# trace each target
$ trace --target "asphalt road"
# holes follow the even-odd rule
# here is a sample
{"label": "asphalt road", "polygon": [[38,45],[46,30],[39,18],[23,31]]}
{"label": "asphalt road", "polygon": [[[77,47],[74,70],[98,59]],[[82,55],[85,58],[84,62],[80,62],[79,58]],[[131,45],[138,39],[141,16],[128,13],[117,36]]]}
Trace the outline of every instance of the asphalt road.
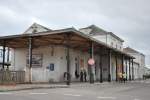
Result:
{"label": "asphalt road", "polygon": [[22,91],[6,92],[0,92],[0,100],[150,100],[150,81],[145,81],[147,82],[135,82],[123,84],[124,83],[112,83],[94,84],[90,85],[89,83],[83,84],[74,84],[69,88],[63,88],[49,89],[45,89],[27,90]]}

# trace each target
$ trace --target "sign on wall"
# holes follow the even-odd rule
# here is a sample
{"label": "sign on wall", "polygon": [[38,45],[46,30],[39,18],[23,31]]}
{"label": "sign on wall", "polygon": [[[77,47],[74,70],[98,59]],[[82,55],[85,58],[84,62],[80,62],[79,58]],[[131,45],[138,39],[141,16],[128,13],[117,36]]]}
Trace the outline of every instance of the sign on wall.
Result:
{"label": "sign on wall", "polygon": [[50,63],[49,66],[46,67],[46,69],[48,69],[50,71],[54,71],[54,63]]}
{"label": "sign on wall", "polygon": [[50,71],[54,71],[54,64],[52,62],[50,65]]}
{"label": "sign on wall", "polygon": [[[32,67],[36,68],[37,67],[42,67],[42,62],[43,58],[42,54],[32,54]],[[29,66],[29,55],[27,55],[27,66]]]}

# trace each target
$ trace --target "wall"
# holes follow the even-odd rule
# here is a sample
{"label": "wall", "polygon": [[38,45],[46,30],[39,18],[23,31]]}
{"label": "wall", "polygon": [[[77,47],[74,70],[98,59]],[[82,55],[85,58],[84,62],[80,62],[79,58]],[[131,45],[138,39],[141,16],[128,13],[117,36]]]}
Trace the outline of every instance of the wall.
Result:
{"label": "wall", "polygon": [[140,78],[139,73],[139,64],[135,63],[134,63],[133,67],[134,65],[134,79],[139,79]]}
{"label": "wall", "polygon": [[143,54],[137,53],[127,53],[135,57],[134,62],[138,63],[139,65],[139,78],[143,78],[144,71],[145,63],[145,56]]}
{"label": "wall", "polygon": [[111,35],[107,35],[107,44],[119,50],[123,50],[122,46],[123,48],[123,46],[122,42],[119,40],[115,38]]}
{"label": "wall", "polygon": [[[52,47],[48,46],[45,47],[42,47],[33,49],[33,54],[42,54],[43,56],[42,67],[32,68],[32,81],[35,82],[45,82],[52,81],[57,82],[64,81],[63,77],[65,72],[67,71],[67,62],[66,58],[67,52],[66,48],[61,46],[56,46],[53,48],[54,52],[52,57]],[[89,75],[88,63],[87,63],[90,56],[87,52],[84,52],[76,50],[70,49],[70,64],[71,68],[70,70],[71,76],[71,80],[74,81],[79,81],[80,79],[81,78],[76,79],[75,75],[76,65],[76,60],[74,59],[77,59],[79,70],[79,74],[82,69],[84,69],[87,71],[87,75]],[[13,65],[15,70],[21,70],[26,71],[26,81],[30,80],[29,79],[29,70],[26,63],[28,49],[22,48],[20,49],[14,49],[12,57],[12,65]],[[95,62],[95,67],[91,67],[93,68],[94,78],[95,80],[99,80],[100,78],[100,56],[95,54],[94,57],[96,64]],[[103,55],[101,59],[102,59],[103,80],[106,81],[108,80],[108,54],[104,54],[106,55]],[[111,78],[112,80],[116,80],[116,64],[115,55],[112,55],[111,58],[112,58],[110,64],[111,62],[111,70],[110,68]],[[47,65],[48,67],[50,63],[54,63],[55,69],[54,67],[54,71],[51,71],[47,69]],[[121,57],[118,56],[118,73],[119,71],[119,66],[121,71]],[[89,76],[87,76],[87,79],[89,79]]]}
{"label": "wall", "polygon": [[106,41],[106,35],[93,35],[92,37],[102,42],[106,43],[107,39]]}
{"label": "wall", "polygon": [[122,42],[111,35],[107,34],[109,35],[93,35],[92,37],[107,44],[110,46],[111,46],[119,50],[123,50],[123,43]]}
{"label": "wall", "polygon": [[[64,81],[63,78],[64,72],[66,72],[67,68],[66,62],[67,64],[66,55],[66,48],[58,46],[60,47],[54,47],[54,54],[53,56],[51,55],[52,49],[51,47],[44,47],[33,49],[33,54],[42,54],[43,56],[43,62],[42,67],[32,68],[32,81],[35,82],[48,82],[49,80],[53,81],[52,80],[56,82],[60,81]],[[71,72],[72,81],[79,81],[79,79],[76,79],[75,76],[75,58],[78,58],[79,60],[79,72],[82,69],[86,69],[84,70],[88,71],[88,67],[87,62],[89,58],[89,54],[87,52],[83,52],[70,49],[70,64],[71,68],[70,72]],[[20,49],[15,49],[13,50],[12,61],[12,65],[13,65],[15,70],[22,70],[26,71],[26,81],[30,80],[29,79],[29,75],[28,74],[29,70],[26,63],[27,55],[28,50],[24,48]],[[46,70],[47,66],[51,63],[54,63],[55,67],[54,71],[49,71],[47,68]],[[83,60],[83,66],[81,66],[80,61]]]}

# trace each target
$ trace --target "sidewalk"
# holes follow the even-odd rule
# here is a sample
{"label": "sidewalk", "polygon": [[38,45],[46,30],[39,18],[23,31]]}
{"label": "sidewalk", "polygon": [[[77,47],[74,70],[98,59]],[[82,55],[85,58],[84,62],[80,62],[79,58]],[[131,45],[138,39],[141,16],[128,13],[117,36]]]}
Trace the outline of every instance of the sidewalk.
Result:
{"label": "sidewalk", "polygon": [[48,88],[46,89],[51,88],[66,88],[70,87],[64,84],[18,84],[16,85],[0,85],[0,92],[13,91],[27,90],[34,89],[42,89],[43,88],[44,89]]}
{"label": "sidewalk", "polygon": [[[27,90],[36,89],[40,89],[44,88],[42,89],[58,88],[63,88],[76,87],[80,87],[78,88],[83,87],[89,87],[98,86],[96,85],[103,87],[107,87],[113,85],[121,85],[123,84],[115,81],[111,81],[113,82],[108,83],[110,82],[104,82],[102,83],[98,82],[93,83],[95,84],[91,84],[88,82],[84,83],[86,82],[80,83],[82,82],[74,82],[69,85],[71,86],[67,86],[66,84],[59,83],[61,84],[56,83],[58,84],[25,84],[9,85],[0,85],[0,92],[13,91]],[[150,79],[148,80],[139,80],[131,81],[127,81],[126,84],[133,83],[150,83]]]}
{"label": "sidewalk", "polygon": [[145,80],[138,80],[126,81],[125,83],[123,82],[119,82],[113,81],[109,82],[105,81],[103,83],[97,82],[93,82],[95,83],[91,84],[88,82],[81,82],[71,83],[70,87],[90,87],[97,86],[106,87],[114,85],[125,85],[137,83],[143,84],[141,83],[149,83],[150,85],[150,79],[148,80],[149,79]]}

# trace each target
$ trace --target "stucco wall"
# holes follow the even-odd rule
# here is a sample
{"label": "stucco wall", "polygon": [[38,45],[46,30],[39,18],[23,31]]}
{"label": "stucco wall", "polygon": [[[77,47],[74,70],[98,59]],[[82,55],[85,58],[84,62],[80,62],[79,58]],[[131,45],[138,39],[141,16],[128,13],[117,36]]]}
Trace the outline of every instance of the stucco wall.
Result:
{"label": "stucco wall", "polygon": [[[43,58],[42,63],[42,67],[32,68],[32,82],[47,82],[51,80],[52,81],[57,82],[64,81],[63,77],[65,72],[67,71],[67,62],[66,58],[67,52],[66,48],[61,46],[55,46],[53,50],[54,50],[53,56],[51,53],[52,53],[52,47],[48,46],[44,47],[36,48],[33,49],[33,54],[42,54]],[[71,80],[74,81],[78,81],[81,79],[76,79],[75,75],[76,63],[76,58],[78,59],[79,71],[80,74],[81,69],[85,69],[87,71],[87,75],[89,74],[88,71],[88,65],[87,63],[90,56],[89,55],[87,52],[84,52],[76,50],[70,49],[70,66]],[[20,49],[14,49],[12,53],[12,66],[14,66],[14,69],[17,70],[22,70],[26,71],[26,81],[30,80],[29,79],[29,70],[26,63],[28,49],[22,48]],[[101,59],[102,59],[102,68],[103,80],[108,80],[108,55],[106,54],[107,55],[103,55]],[[99,55],[94,55],[95,62],[95,67],[93,67],[94,78],[95,80],[99,80],[100,78],[100,59]],[[115,55],[112,55],[111,58],[112,58],[110,64],[111,62],[110,75],[111,73],[111,78],[112,80],[116,80],[116,64]],[[118,56],[118,72],[121,72],[121,56]],[[50,71],[47,67],[50,63],[54,63],[54,71]],[[135,71],[136,76],[134,77],[137,78],[137,71]],[[127,73],[130,73],[129,72],[129,66],[128,68]],[[81,66],[81,62],[82,60],[83,64]],[[134,69],[137,70],[137,67]],[[132,74],[132,70],[131,68],[131,72]],[[128,78],[129,78],[129,74],[128,74]],[[89,79],[88,75],[87,78],[88,79]],[[125,68],[124,71],[126,71]]]}
{"label": "stucco wall", "polygon": [[[51,54],[52,48],[50,47],[42,47],[33,49],[33,54],[42,54],[43,56],[42,67],[32,68],[32,82],[48,82],[49,80],[57,82],[59,81],[63,81],[63,76],[67,69],[66,66],[67,61],[66,58],[66,48],[64,47],[60,47],[54,47],[54,53],[53,57]],[[26,71],[26,81],[30,80],[29,79],[29,73],[28,75],[29,70],[26,63],[28,49],[22,48],[20,49],[15,49],[13,50],[12,61],[12,65],[13,65],[15,70],[22,70]],[[87,71],[88,71],[88,66],[87,62],[89,58],[89,54],[87,52],[83,52],[75,50],[70,49],[70,63],[71,69],[70,67],[71,77],[72,81],[79,81],[79,79],[76,79],[75,76],[75,58],[78,58],[79,60],[79,64],[80,64],[80,60],[82,59],[84,64],[83,65],[82,67]],[[55,68],[54,71],[50,71],[45,67],[49,66],[50,63],[54,63]],[[95,72],[93,68],[93,72],[95,75]],[[81,71],[81,66],[79,65],[80,69]],[[96,59],[98,58],[97,56]],[[95,78],[96,80],[96,77]]]}

